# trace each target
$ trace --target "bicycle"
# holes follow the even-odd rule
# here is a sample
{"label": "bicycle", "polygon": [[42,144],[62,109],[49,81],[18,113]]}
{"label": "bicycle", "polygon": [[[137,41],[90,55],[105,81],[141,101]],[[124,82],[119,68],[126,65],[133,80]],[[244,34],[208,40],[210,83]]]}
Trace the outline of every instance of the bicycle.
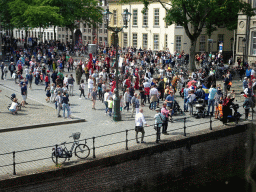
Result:
{"label": "bicycle", "polygon": [[68,161],[72,157],[72,153],[75,146],[75,151],[74,151],[76,156],[81,159],[85,159],[89,156],[90,152],[90,150],[88,146],[87,147],[86,142],[85,140],[85,144],[79,144],[78,138],[79,140],[81,133],[79,132],[75,133],[71,133],[73,134],[68,138],[73,137],[74,141],[72,146],[70,150],[68,150],[66,146],[65,147],[66,142],[61,143],[60,145],[64,145],[64,148],[60,147],[62,146],[57,146],[52,149],[52,161],[56,164],[61,164],[65,162],[68,157]]}

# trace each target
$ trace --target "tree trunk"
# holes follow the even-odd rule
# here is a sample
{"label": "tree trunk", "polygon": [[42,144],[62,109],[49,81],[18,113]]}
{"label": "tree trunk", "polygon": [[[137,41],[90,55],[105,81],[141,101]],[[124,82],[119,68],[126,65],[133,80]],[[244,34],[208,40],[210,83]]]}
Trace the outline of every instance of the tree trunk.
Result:
{"label": "tree trunk", "polygon": [[54,24],[54,40],[56,43],[56,26]]}
{"label": "tree trunk", "polygon": [[195,70],[196,68],[195,63],[195,59],[196,45],[196,40],[191,40],[190,57],[189,55],[189,72],[191,72]]}

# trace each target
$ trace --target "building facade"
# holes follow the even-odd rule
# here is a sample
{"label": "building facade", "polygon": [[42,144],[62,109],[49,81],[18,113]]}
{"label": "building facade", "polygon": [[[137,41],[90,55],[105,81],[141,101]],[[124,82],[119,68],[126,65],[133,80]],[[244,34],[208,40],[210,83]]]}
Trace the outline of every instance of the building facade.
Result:
{"label": "building facade", "polygon": [[[254,65],[256,61],[256,16],[251,17],[245,16],[247,15],[240,14],[238,17],[238,21],[236,39],[236,62],[239,57],[241,61],[245,60],[244,61],[249,63],[249,65]],[[253,8],[256,8],[256,0],[246,0],[247,3],[250,3]]]}
{"label": "building facade", "polygon": [[[187,53],[189,53],[190,45],[190,41],[183,27],[176,24],[170,25],[166,25],[164,19],[166,15],[166,11],[161,4],[156,2],[149,4],[147,12],[143,15],[142,11],[144,7],[144,4],[140,2],[135,2],[128,4],[119,4],[113,0],[109,0],[109,8],[112,13],[112,18],[109,26],[114,26],[121,27],[122,21],[121,14],[126,8],[132,14],[130,21],[128,24],[128,28],[124,29],[122,33],[119,33],[119,45],[122,47],[132,47],[150,49],[156,51],[169,49],[173,53],[176,51],[180,52],[183,50]],[[206,33],[206,29],[203,30],[197,41],[196,52],[219,52],[219,44],[223,42],[223,53],[228,53],[232,56],[233,46],[233,32],[228,30],[223,27],[214,32],[210,38]],[[112,40],[110,38],[108,43],[113,44]],[[208,39],[213,40],[209,43]],[[109,33],[111,37],[111,32],[109,32]]]}

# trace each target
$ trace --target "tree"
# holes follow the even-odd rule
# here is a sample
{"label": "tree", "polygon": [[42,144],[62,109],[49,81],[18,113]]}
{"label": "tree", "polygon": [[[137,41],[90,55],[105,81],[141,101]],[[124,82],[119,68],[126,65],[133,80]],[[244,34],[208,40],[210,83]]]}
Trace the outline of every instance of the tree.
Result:
{"label": "tree", "polygon": [[[239,0],[169,0],[171,1],[163,0],[140,0],[145,6],[143,12],[147,9],[149,4],[154,2],[158,2],[164,7],[166,11],[166,15],[165,19],[166,23],[170,25],[175,23],[183,26],[186,34],[190,40],[191,44],[190,53],[189,69],[194,71],[195,67],[195,58],[196,42],[202,31],[203,27],[206,27],[208,35],[211,35],[213,31],[217,30],[217,27],[222,25],[226,26],[228,30],[233,30],[237,28],[237,24],[238,14],[241,12],[249,16],[253,16],[254,12],[250,4]],[[134,0],[121,0],[124,2],[130,2]]]}
{"label": "tree", "polygon": [[35,27],[45,28],[52,24],[53,23],[59,23],[63,20],[62,16],[58,14],[59,10],[59,8],[57,7],[46,5],[45,6],[41,5],[41,1],[37,0],[14,0],[8,3],[10,14],[11,12],[11,22],[13,26],[20,29],[24,29],[26,33],[25,40],[27,37],[27,32],[29,28],[37,28]]}
{"label": "tree", "polygon": [[102,22],[102,8],[98,6],[98,1],[94,0],[43,0],[42,3],[44,5],[49,5],[59,7],[59,13],[63,18],[63,22],[58,26],[66,27],[71,31],[73,40],[72,43],[74,47],[74,32],[75,28],[77,28],[80,22],[86,23],[89,25],[96,26],[97,24]]}

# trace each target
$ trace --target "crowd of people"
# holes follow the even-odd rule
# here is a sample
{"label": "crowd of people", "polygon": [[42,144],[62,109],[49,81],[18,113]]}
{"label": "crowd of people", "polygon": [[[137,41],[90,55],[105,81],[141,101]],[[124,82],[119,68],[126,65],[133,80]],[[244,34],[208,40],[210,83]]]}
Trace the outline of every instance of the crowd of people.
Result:
{"label": "crowd of people", "polygon": [[[182,96],[184,102],[182,106],[183,111],[193,113],[193,105],[197,100],[202,99],[208,106],[207,115],[223,118],[223,123],[227,123],[227,118],[229,106],[235,97],[235,92],[231,90],[232,82],[233,78],[229,70],[224,76],[223,85],[216,83],[215,72],[214,67],[204,68],[199,66],[197,70],[190,72],[185,68],[189,56],[182,51],[181,53],[176,52],[172,54],[169,50],[154,52],[150,50],[146,50],[129,48],[119,49],[117,53],[113,47],[107,48],[106,47],[99,51],[97,55],[89,54],[88,58],[73,59],[68,53],[69,47],[66,48],[66,53],[58,54],[58,47],[47,44],[31,49],[21,49],[15,53],[16,57],[11,59],[10,66],[3,62],[1,65],[1,78],[6,79],[9,73],[14,82],[19,84],[21,88],[21,93],[23,100],[21,104],[25,107],[28,90],[37,85],[44,84],[45,86],[46,102],[54,102],[57,110],[57,116],[61,117],[61,110],[63,110],[63,117],[71,118],[71,114],[69,98],[74,95],[74,87],[76,82],[79,92],[79,99],[85,98],[92,101],[92,109],[96,111],[96,100],[104,103],[106,115],[112,116],[114,108],[115,90],[118,83],[119,88],[120,102],[120,110],[122,114],[125,110],[130,113],[131,118],[135,113],[136,132],[141,132],[143,142],[144,131],[143,126],[146,122],[143,116],[143,108],[148,104],[150,110],[156,110],[155,123],[162,128],[162,133],[167,135],[168,122],[172,119],[175,112],[175,104],[178,96]],[[254,106],[254,93],[256,90],[255,83],[255,71],[248,66],[245,72],[246,77],[243,82],[244,92],[246,98],[244,106],[248,119],[248,109]],[[71,73],[64,75],[64,72],[73,72],[75,69],[75,79]],[[115,55],[120,54],[119,61],[115,62]],[[116,63],[119,67],[119,72],[114,71]],[[88,94],[85,94],[86,84],[88,84]],[[222,56],[217,54],[216,57],[222,59]],[[199,61],[207,58],[202,56]],[[116,82],[116,75],[118,75],[118,82]],[[12,110],[13,115],[17,112]],[[218,106],[222,104],[222,109]]]}

